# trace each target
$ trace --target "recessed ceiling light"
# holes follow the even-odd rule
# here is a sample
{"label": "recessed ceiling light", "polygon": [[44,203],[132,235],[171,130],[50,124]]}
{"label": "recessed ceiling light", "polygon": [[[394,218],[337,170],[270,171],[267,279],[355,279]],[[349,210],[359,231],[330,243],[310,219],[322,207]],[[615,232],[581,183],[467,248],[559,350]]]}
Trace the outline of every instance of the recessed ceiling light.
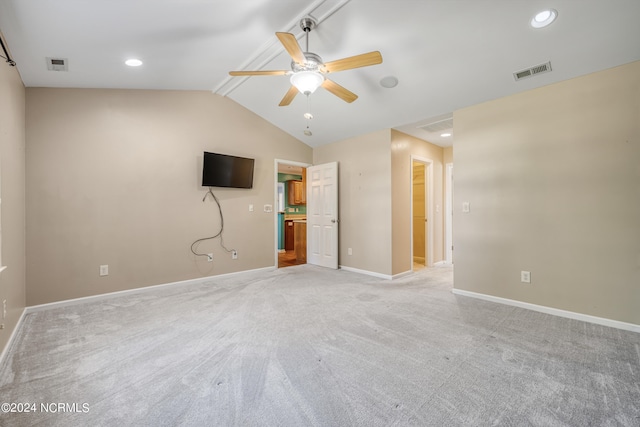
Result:
{"label": "recessed ceiling light", "polygon": [[132,67],[137,67],[142,65],[143,63],[141,60],[137,59],[129,59],[125,61],[125,63],[126,65]]}
{"label": "recessed ceiling light", "polygon": [[532,19],[530,23],[532,27],[537,28],[542,28],[547,26],[554,22],[558,15],[558,12],[554,9],[548,9],[540,12],[535,15]]}
{"label": "recessed ceiling light", "polygon": [[449,133],[443,133],[439,136],[444,137],[449,137],[453,134]]}
{"label": "recessed ceiling light", "polygon": [[389,88],[393,88],[397,86],[398,84],[398,79],[394,76],[386,76],[380,80],[380,84],[382,87]]}

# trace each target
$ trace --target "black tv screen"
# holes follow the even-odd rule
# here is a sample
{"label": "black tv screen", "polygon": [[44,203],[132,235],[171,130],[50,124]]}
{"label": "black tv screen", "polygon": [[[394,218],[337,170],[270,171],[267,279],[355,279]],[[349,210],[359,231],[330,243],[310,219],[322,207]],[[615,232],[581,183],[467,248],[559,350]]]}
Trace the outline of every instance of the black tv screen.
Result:
{"label": "black tv screen", "polygon": [[252,187],[253,181],[254,159],[240,157],[215,153],[204,152],[203,170],[202,179],[202,186],[211,187],[219,187],[242,188],[248,189]]}

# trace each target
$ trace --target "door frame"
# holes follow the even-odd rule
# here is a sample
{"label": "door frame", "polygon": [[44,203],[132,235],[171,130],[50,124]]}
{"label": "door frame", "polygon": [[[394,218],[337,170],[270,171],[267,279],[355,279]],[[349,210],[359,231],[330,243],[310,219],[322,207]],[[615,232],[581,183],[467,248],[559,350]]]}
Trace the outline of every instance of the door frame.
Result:
{"label": "door frame", "polygon": [[445,198],[445,255],[446,263],[451,264],[453,263],[453,163],[446,163],[445,168],[446,173],[445,180],[446,185]]}
{"label": "door frame", "polygon": [[434,231],[433,222],[434,215],[433,212],[433,160],[415,155],[410,155],[410,206],[409,213],[410,235],[410,261],[411,271],[413,271],[413,265],[414,253],[413,249],[414,241],[413,233],[414,229],[413,224],[413,168],[414,162],[422,163],[425,167],[425,189],[426,193],[425,202],[425,208],[427,224],[426,231],[427,235],[427,239],[425,240],[427,253],[425,260],[426,267],[433,266],[433,235]]}
{"label": "door frame", "polygon": [[[274,203],[273,206],[278,207],[278,170],[280,165],[298,166],[299,167],[306,168],[313,165],[309,163],[288,160],[280,159],[275,158],[274,161],[274,194],[273,199]],[[274,265],[277,270],[278,267],[278,237],[278,209],[273,209],[274,214],[273,218],[274,226]]]}

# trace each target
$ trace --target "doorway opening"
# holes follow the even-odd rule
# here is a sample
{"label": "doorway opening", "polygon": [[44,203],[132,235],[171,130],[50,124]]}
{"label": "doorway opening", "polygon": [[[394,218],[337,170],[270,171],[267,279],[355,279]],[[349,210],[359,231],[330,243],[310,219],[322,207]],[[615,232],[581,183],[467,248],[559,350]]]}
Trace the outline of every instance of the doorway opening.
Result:
{"label": "doorway opening", "polygon": [[433,160],[411,156],[411,163],[411,259],[412,271],[416,271],[433,265],[433,220],[432,204],[433,184]]}
{"label": "doorway opening", "polygon": [[306,228],[306,169],[310,164],[291,161],[275,159],[275,195],[276,199],[275,220],[275,267],[282,268],[297,265],[306,264],[307,251],[306,246],[307,235]]}

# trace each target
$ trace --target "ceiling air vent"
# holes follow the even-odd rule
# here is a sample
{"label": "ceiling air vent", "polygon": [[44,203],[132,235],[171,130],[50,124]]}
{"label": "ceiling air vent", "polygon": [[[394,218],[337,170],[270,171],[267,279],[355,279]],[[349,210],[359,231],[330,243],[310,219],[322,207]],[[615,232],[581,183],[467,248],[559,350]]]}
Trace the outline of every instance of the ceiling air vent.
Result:
{"label": "ceiling air vent", "polygon": [[47,65],[47,69],[51,71],[68,71],[68,60],[65,58],[55,58],[47,57],[46,60]]}
{"label": "ceiling air vent", "polygon": [[432,133],[439,132],[446,130],[449,130],[453,128],[453,118],[448,118],[446,119],[427,124],[418,126],[418,128]]}
{"label": "ceiling air vent", "polygon": [[517,81],[524,78],[530,77],[535,75],[552,71],[550,62],[545,63],[531,67],[530,68],[513,73],[515,80]]}

